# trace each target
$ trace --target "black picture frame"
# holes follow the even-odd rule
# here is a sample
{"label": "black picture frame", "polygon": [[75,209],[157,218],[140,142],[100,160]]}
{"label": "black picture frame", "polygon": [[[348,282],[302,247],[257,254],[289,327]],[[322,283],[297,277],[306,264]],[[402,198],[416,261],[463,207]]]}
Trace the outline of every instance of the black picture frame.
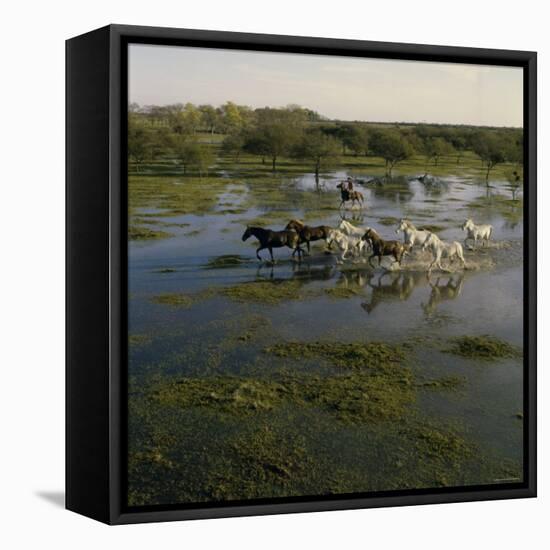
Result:
{"label": "black picture frame", "polygon": [[[536,221],[537,57],[535,52],[392,43],[119,25],[110,25],[66,41],[66,508],[109,524],[117,524],[362,508],[532,497],[536,496]],[[524,481],[519,483],[445,489],[416,490],[324,497],[206,504],[199,506],[155,506],[131,509],[124,505],[126,453],[127,283],[127,187],[126,183],[127,47],[129,43],[138,43],[395,59],[516,66],[524,69],[524,156],[525,160],[524,221],[525,260],[524,265]]]}

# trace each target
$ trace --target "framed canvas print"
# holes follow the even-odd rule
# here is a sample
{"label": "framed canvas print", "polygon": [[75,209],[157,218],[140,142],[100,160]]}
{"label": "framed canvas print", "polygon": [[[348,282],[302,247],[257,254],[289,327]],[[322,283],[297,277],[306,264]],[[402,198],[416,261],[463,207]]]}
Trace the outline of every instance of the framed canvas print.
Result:
{"label": "framed canvas print", "polygon": [[400,44],[111,25],[67,41],[67,508],[110,524],[524,497],[536,495],[536,202],[536,53],[529,52]]}

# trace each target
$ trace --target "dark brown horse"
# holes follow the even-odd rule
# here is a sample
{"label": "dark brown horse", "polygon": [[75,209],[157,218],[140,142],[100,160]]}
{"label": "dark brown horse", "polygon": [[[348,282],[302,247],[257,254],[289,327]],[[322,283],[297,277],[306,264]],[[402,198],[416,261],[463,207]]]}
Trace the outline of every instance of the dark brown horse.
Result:
{"label": "dark brown horse", "polygon": [[274,261],[273,252],[273,248],[289,247],[293,249],[292,257],[297,251],[300,260],[303,251],[300,247],[300,238],[297,232],[288,230],[279,231],[275,231],[258,227],[247,227],[241,239],[245,242],[249,237],[253,236],[259,241],[260,245],[256,251],[257,258],[262,261],[258,251],[268,248],[273,263]]}
{"label": "dark brown horse", "polygon": [[347,202],[351,200],[352,202],[352,209],[355,204],[356,200],[362,208],[364,200],[362,192],[348,189],[346,181],[341,181],[337,186],[338,189],[340,189],[341,197],[341,202],[338,208],[341,208]]}
{"label": "dark brown horse", "polygon": [[332,228],[324,225],[312,227],[306,225],[299,220],[294,219],[289,222],[285,228],[287,230],[293,230],[297,232],[300,238],[300,244],[306,243],[308,252],[310,252],[310,242],[320,240],[328,241],[329,232]]}
{"label": "dark brown horse", "polygon": [[372,258],[378,257],[380,266],[381,262],[382,256],[393,256],[394,260],[393,263],[398,262],[400,266],[404,255],[410,251],[409,245],[406,245],[398,241],[392,240],[384,241],[374,229],[369,228],[361,238],[369,243],[373,251],[368,260],[370,265],[372,266]]}

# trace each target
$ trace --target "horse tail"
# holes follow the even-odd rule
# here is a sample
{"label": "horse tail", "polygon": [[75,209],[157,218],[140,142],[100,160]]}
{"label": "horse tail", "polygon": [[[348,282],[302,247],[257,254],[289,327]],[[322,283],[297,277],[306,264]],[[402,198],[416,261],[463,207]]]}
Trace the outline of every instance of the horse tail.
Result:
{"label": "horse tail", "polygon": [[358,197],[361,203],[363,203],[364,199],[363,194],[360,192],[355,192],[357,193],[357,197]]}
{"label": "horse tail", "polygon": [[491,239],[493,230],[493,226],[491,224],[489,227],[488,240]]}

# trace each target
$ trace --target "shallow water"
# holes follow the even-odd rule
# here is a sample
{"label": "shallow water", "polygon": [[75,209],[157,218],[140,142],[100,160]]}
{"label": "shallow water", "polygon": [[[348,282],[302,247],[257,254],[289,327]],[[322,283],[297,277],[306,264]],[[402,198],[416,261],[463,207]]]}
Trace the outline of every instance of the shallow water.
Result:
{"label": "shallow water", "polygon": [[[489,334],[522,348],[523,274],[522,260],[523,226],[521,212],[491,199],[481,206],[471,204],[481,198],[498,196],[503,182],[493,181],[491,190],[459,175],[439,179],[435,185],[426,185],[413,178],[399,180],[391,186],[355,185],[365,196],[365,208],[338,210],[339,196],[335,187],[348,174],[340,172],[323,175],[317,183],[312,175],[277,180],[278,193],[267,208],[261,207],[262,184],[224,175],[228,183],[212,213],[161,218],[163,223],[190,224],[183,227],[171,227],[174,238],[129,244],[129,334],[147,336],[147,345],[130,346],[129,376],[135,388],[183,376],[240,375],[269,376],[270,365],[306,372],[324,372],[321,365],[306,361],[283,364],[262,352],[266,345],[285,341],[390,342],[414,341],[412,368],[418,377],[461,376],[467,381],[459,393],[420,392],[414,410],[436,423],[458,425],[460,433],[479,446],[481,454],[522,465],[522,424],[517,415],[522,409],[522,359],[483,360],[462,358],[445,352],[444,347],[453,336]],[[282,229],[286,223],[275,216],[277,209],[312,224],[338,225],[342,218],[375,228],[385,239],[398,239],[392,218],[408,217],[418,228],[425,224],[439,226],[438,233],[443,240],[464,240],[461,225],[467,217],[494,225],[493,246],[465,252],[469,270],[428,275],[413,262],[418,255],[404,259],[401,271],[372,270],[365,262],[337,264],[335,255],[325,254],[323,243],[312,243],[312,253],[301,262],[291,261],[289,249],[275,249],[275,266],[255,259],[255,240],[241,241],[247,220],[266,219],[265,228]],[[359,452],[372,453],[373,440],[382,446],[396,443],[371,427],[333,427],[321,412],[310,411],[319,423],[317,433],[312,428],[306,439],[309,450],[316,449],[327,461],[349,460],[350,473]],[[238,301],[214,293],[181,309],[153,301],[153,297],[168,293],[194,293],[253,281],[296,281],[305,297],[273,303]],[[374,455],[366,468],[373,479],[366,485],[361,481],[341,485],[356,490],[399,488],[399,475],[386,488],[378,476],[389,468],[383,455]],[[297,411],[288,417],[279,411],[270,417],[281,433],[303,433]],[[159,502],[193,497],[186,494],[160,497],[161,490],[145,487],[143,501]],[[210,269],[208,263],[224,255],[238,255],[239,264]],[[259,318],[270,326],[245,343],[235,343],[245,331],[255,329]],[[309,490],[307,484],[301,489],[284,483],[267,496],[283,496]],[[240,493],[238,483],[224,498],[245,498],[255,493],[249,486]],[[186,437],[172,434],[171,451],[180,457],[178,447],[189,443]],[[145,476],[130,483],[138,494],[141,486],[157,483]],[[138,448],[155,432],[154,426],[148,436],[133,431]],[[349,297],[332,297],[330,289],[350,289]],[[436,486],[443,478],[418,480],[418,486]],[[215,493],[196,494],[196,500],[216,499]],[[155,208],[138,209],[135,215],[159,213]],[[220,423],[206,423],[212,433],[220,428]],[[476,482],[495,483],[495,479],[475,478]],[[326,446],[327,429],[335,443]],[[406,485],[415,488],[415,481],[407,478]],[[231,429],[240,430],[238,420]],[[368,182],[368,173],[360,177]]]}

